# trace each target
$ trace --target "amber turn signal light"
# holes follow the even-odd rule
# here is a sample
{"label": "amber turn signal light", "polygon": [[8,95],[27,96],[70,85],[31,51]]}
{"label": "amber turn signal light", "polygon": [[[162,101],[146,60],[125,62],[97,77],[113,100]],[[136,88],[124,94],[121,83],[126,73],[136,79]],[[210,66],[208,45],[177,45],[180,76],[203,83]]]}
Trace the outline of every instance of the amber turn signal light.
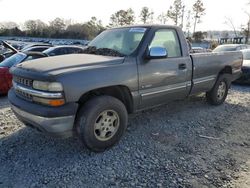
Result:
{"label": "amber turn signal light", "polygon": [[49,101],[49,105],[54,106],[61,106],[66,103],[64,101],[63,99],[54,99],[56,100],[51,100]]}

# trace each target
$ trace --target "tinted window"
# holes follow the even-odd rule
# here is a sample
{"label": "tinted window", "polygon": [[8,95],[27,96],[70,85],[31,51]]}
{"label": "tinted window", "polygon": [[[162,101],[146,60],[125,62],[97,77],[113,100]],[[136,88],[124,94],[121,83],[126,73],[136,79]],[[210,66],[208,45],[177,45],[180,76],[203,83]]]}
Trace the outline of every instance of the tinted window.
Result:
{"label": "tinted window", "polygon": [[48,55],[51,56],[62,55],[66,53],[64,52],[68,52],[63,48],[50,48],[44,51],[43,52]]}
{"label": "tinted window", "polygon": [[22,53],[18,53],[14,55],[13,55],[10,57],[6,59],[2,62],[0,63],[0,67],[9,67],[9,68],[13,66],[22,62],[27,56],[27,55]]}
{"label": "tinted window", "polygon": [[81,49],[77,48],[69,48],[68,51],[68,53],[81,53]]}
{"label": "tinted window", "polygon": [[67,48],[60,48],[59,51],[58,55],[62,55],[67,54],[69,53],[69,49]]}
{"label": "tinted window", "polygon": [[77,53],[77,49],[75,48],[68,48],[67,50],[67,54],[76,53]]}
{"label": "tinted window", "polygon": [[161,29],[157,31],[156,30],[155,35],[149,47],[149,48],[154,47],[162,47],[167,49],[168,53],[168,57],[180,57],[181,55],[181,51],[178,37],[176,31],[172,29]]}

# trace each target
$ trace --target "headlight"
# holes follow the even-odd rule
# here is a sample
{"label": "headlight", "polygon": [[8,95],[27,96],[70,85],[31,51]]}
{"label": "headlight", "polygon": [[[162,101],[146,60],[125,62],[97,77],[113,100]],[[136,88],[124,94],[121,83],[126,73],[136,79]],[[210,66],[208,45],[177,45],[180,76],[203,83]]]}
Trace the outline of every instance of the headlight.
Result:
{"label": "headlight", "polygon": [[61,83],[57,82],[49,82],[37,81],[33,81],[33,88],[38,90],[49,91],[54,92],[59,91],[63,91],[63,87]]}

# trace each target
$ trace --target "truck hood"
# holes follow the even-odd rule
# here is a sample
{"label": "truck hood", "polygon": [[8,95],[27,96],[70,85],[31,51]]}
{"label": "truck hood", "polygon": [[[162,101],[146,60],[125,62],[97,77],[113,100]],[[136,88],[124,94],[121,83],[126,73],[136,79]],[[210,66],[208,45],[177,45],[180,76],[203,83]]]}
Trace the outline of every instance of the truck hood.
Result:
{"label": "truck hood", "polygon": [[72,72],[83,69],[87,69],[94,68],[111,65],[114,64],[118,64],[123,63],[124,59],[124,57],[119,57],[103,56],[99,55],[79,54],[72,54],[68,55],[56,56],[52,57],[44,58],[28,61],[21,64],[17,65],[18,68],[24,69],[29,71],[43,73],[51,75],[56,75],[68,72]]}

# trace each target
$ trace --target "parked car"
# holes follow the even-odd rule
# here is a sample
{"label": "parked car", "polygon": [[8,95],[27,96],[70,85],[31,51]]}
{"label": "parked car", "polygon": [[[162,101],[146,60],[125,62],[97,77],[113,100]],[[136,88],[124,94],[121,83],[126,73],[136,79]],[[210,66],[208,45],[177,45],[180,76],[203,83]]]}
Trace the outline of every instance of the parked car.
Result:
{"label": "parked car", "polygon": [[27,51],[41,52],[53,46],[51,44],[35,43],[34,43],[27,45],[24,46],[20,49],[19,50],[12,45],[5,41],[2,41],[2,45],[7,49],[8,49],[7,51],[2,54],[1,53],[0,62],[1,62],[5,59],[12,56],[13,55],[19,52],[29,52]]}
{"label": "parked car", "polygon": [[250,84],[250,49],[244,49],[246,50],[242,50],[243,56],[243,60],[242,73],[241,77],[237,80],[236,79],[236,83],[243,83]]}
{"label": "parked car", "polygon": [[204,53],[211,52],[211,50],[200,47],[192,47],[190,51],[190,53]]}
{"label": "parked car", "polygon": [[3,60],[13,55],[14,54],[19,52],[18,50],[8,43],[4,41],[0,41],[2,45],[5,49],[8,49],[2,54],[1,55],[1,59],[2,61],[0,61],[1,63]]}
{"label": "parked car", "polygon": [[249,47],[248,45],[244,44],[223,44],[225,45],[220,45],[216,47],[213,51],[214,52],[218,52],[233,51],[239,51],[244,49],[248,49]]}
{"label": "parked car", "polygon": [[94,151],[103,151],[118,142],[126,129],[129,114],[158,106],[174,100],[184,99],[190,95],[205,92],[208,102],[214,105],[220,105],[225,101],[231,82],[240,77],[242,62],[242,52],[195,54],[189,54],[189,49],[184,35],[180,27],[159,25],[144,25],[142,26],[133,26],[110,29],[103,32],[90,42],[88,47],[84,49],[83,54],[75,54],[46,58],[23,63],[11,68],[13,76],[13,87],[9,92],[8,96],[12,109],[18,118],[27,125],[48,134],[66,137],[76,135],[90,149]]}
{"label": "parked car", "polygon": [[35,47],[47,47],[48,50],[49,47],[53,47],[53,45],[44,43],[33,43],[31,44],[26,45],[20,50],[23,51],[27,51],[27,49]]}
{"label": "parked car", "polygon": [[42,53],[34,52],[19,52],[6,59],[2,62],[0,64],[0,94],[6,94],[8,91],[12,86],[12,76],[9,72],[9,69],[13,66],[28,60],[36,59],[44,57],[46,57],[46,55]]}
{"label": "parked car", "polygon": [[42,52],[50,48],[50,46],[37,46],[33,47],[27,48],[23,50],[21,51],[23,52]]}
{"label": "parked car", "polygon": [[68,54],[72,54],[83,53],[83,48],[78,46],[65,45],[63,46],[58,46],[52,47],[42,52],[48,55],[49,56],[56,56]]}

